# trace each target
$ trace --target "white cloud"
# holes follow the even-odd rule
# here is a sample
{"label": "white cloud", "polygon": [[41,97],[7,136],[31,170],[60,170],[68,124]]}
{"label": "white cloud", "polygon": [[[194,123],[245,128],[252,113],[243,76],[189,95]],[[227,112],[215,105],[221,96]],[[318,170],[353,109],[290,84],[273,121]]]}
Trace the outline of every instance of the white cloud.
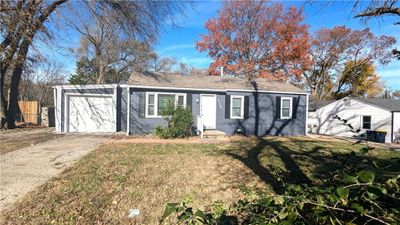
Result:
{"label": "white cloud", "polygon": [[184,58],[180,58],[180,61],[184,63],[188,64],[195,67],[201,67],[203,68],[208,66],[212,61],[210,58],[206,57],[200,57],[188,58],[182,57]]}
{"label": "white cloud", "polygon": [[163,49],[164,52],[171,51],[179,50],[184,49],[192,49],[196,48],[194,46],[194,44],[179,44],[175,45],[172,45],[168,46]]}

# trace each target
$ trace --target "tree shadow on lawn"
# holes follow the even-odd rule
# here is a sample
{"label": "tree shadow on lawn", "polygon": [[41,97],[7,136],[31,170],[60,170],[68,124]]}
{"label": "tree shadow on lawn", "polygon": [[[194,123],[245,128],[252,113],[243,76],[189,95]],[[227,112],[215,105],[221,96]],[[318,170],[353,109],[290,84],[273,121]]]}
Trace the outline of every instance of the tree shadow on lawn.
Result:
{"label": "tree shadow on lawn", "polygon": [[[264,182],[271,187],[274,192],[278,194],[283,194],[285,184],[319,184],[320,182],[333,181],[333,175],[342,170],[355,173],[366,168],[376,171],[377,178],[384,179],[400,173],[400,153],[391,157],[382,157],[371,154],[360,156],[355,155],[360,146],[352,146],[346,143],[343,143],[336,146],[334,142],[328,142],[293,139],[281,140],[275,136],[268,138],[255,138],[251,141],[247,140],[243,140],[235,141],[231,147],[223,153],[233,158],[240,161],[245,165]],[[386,151],[378,149],[374,151]]]}

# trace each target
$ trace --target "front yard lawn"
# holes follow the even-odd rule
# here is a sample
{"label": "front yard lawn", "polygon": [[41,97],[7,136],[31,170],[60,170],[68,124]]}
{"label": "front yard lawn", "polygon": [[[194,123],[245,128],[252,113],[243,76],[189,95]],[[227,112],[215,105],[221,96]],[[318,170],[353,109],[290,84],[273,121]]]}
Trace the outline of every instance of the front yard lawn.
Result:
{"label": "front yard lawn", "polygon": [[[369,163],[354,161],[349,153],[362,147],[343,141],[316,140],[304,137],[292,138],[269,137],[265,138],[242,138],[234,137],[230,143],[210,144],[148,144],[110,143],[91,153],[70,169],[41,187],[19,202],[11,209],[2,212],[0,222],[7,224],[41,224],[45,223],[90,224],[100,223],[105,224],[158,224],[166,202],[192,201],[194,206],[200,206],[216,200],[226,203],[232,202],[243,196],[240,190],[243,186],[262,188],[266,188],[271,192],[278,192],[282,189],[280,179],[284,179],[286,183],[318,183],[329,177],[332,171],[346,168],[356,163]],[[374,158],[376,163],[383,165],[382,176],[392,176],[400,173],[400,152],[378,149],[365,157]],[[129,209],[138,208],[141,214],[134,219],[128,217]]]}

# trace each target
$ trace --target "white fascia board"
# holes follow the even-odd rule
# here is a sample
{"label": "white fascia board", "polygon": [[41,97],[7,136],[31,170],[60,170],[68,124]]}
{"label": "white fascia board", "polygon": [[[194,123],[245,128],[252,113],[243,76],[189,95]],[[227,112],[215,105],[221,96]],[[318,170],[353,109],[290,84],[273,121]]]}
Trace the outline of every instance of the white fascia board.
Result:
{"label": "white fascia board", "polygon": [[114,94],[110,94],[96,93],[65,93],[66,96],[75,96],[80,97],[78,96],[93,97],[113,97],[114,99]]}
{"label": "white fascia board", "polygon": [[[182,90],[205,91],[224,92],[229,92],[227,91],[236,92],[255,92],[254,90],[244,89],[212,89],[192,88],[187,88],[169,87],[149,86],[133,85],[129,85],[129,87],[134,88],[152,89],[171,90]],[[289,94],[306,95],[309,93],[301,92],[294,92],[274,91],[258,91],[256,92],[263,93],[270,93]]]}
{"label": "white fascia board", "polygon": [[251,92],[268,93],[285,94],[291,94],[302,95],[306,95],[309,93],[301,92],[294,92],[278,91],[264,91],[260,90],[258,91],[243,89],[228,89],[224,91],[237,92]]}
{"label": "white fascia board", "polygon": [[120,87],[124,87],[127,85],[123,84],[121,85],[115,84],[98,84],[94,85],[57,85],[52,87],[55,88],[62,87],[64,89],[90,89],[107,88],[115,88],[119,86]]}

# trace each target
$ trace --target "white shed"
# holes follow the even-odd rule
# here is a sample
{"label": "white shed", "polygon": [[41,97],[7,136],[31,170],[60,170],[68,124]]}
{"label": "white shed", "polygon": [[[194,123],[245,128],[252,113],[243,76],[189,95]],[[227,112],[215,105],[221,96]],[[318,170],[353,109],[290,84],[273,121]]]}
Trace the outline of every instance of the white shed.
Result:
{"label": "white shed", "polygon": [[343,119],[346,119],[356,130],[360,129],[362,134],[368,130],[381,131],[385,131],[386,135],[385,142],[391,142],[400,141],[400,101],[391,99],[367,98],[359,98],[348,97],[334,101],[318,102],[310,103],[309,111],[308,128],[311,133],[352,137],[355,135],[348,127],[343,125],[343,123],[333,118],[336,115]]}

